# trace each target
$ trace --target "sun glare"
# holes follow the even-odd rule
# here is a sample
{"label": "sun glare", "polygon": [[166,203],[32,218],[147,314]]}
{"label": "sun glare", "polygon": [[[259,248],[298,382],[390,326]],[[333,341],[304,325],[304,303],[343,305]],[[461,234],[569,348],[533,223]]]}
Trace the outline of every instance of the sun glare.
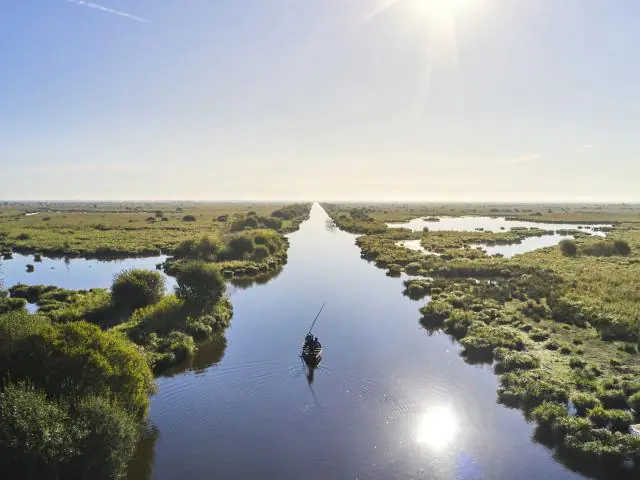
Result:
{"label": "sun glare", "polygon": [[416,7],[422,11],[422,13],[429,15],[434,15],[444,17],[454,16],[457,12],[471,8],[479,0],[414,0]]}
{"label": "sun glare", "polygon": [[435,450],[441,449],[451,444],[456,438],[458,431],[458,420],[456,414],[451,408],[444,406],[430,408],[426,412],[419,420],[415,434],[415,438],[418,443],[423,444]]}

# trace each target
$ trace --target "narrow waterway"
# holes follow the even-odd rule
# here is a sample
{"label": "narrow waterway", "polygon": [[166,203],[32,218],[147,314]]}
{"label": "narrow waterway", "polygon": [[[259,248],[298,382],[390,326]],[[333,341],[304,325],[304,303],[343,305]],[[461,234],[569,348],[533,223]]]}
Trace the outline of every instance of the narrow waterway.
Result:
{"label": "narrow waterway", "polygon": [[[521,413],[496,404],[497,379],[488,367],[469,366],[459,356],[459,347],[443,334],[431,335],[419,326],[419,304],[402,296],[402,280],[387,277],[383,271],[361,259],[353,235],[327,228],[327,214],[315,204],[310,217],[290,239],[289,261],[282,273],[267,284],[233,292],[234,318],[225,340],[206,347],[187,370],[158,380],[159,392],[152,398],[150,435],[141,444],[132,466],[130,479],[218,479],[257,478],[278,480],[291,478],[324,479],[562,479],[581,478],[553,460],[549,450],[531,440],[533,427],[525,422]],[[310,379],[298,356],[300,345],[313,317],[324,300],[328,303],[314,331],[326,347],[323,361]]]}

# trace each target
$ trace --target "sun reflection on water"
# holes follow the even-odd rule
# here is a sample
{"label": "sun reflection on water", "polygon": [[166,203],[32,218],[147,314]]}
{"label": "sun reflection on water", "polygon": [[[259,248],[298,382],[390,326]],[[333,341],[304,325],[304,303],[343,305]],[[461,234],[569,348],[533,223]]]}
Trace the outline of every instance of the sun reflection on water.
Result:
{"label": "sun reflection on water", "polygon": [[434,450],[440,450],[448,446],[454,442],[457,436],[459,429],[458,419],[454,410],[446,406],[437,406],[428,408],[424,414],[418,419],[415,435],[415,439],[417,443],[425,445]]}

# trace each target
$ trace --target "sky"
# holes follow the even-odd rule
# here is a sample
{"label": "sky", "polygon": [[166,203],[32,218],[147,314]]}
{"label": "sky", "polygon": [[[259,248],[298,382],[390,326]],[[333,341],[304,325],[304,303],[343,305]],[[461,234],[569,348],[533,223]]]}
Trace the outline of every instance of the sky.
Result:
{"label": "sky", "polygon": [[330,200],[407,201],[640,201],[640,51],[640,2],[631,0],[175,0],[2,0],[0,15],[0,198],[10,200]]}

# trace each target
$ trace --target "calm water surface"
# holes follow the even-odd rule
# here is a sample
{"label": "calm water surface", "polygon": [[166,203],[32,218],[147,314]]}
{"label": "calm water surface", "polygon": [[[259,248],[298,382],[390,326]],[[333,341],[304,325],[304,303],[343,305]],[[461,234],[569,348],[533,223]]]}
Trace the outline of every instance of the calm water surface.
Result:
{"label": "calm water surface", "polygon": [[[422,231],[425,227],[432,231],[474,231],[480,229],[493,232],[508,231],[515,227],[536,228],[553,231],[564,230],[580,229],[589,234],[599,236],[606,236],[606,233],[593,229],[601,227],[608,227],[612,225],[594,225],[562,224],[541,223],[525,221],[513,221],[507,220],[503,217],[484,217],[480,216],[456,217],[441,216],[439,221],[427,221],[422,218],[416,218],[404,223],[397,223],[387,224],[391,228],[405,228],[414,231]],[[501,254],[506,258],[510,258],[516,255],[559,244],[561,240],[574,238],[573,236],[556,233],[537,237],[527,237],[517,244],[501,245],[487,245],[479,244],[469,246],[473,248],[482,248],[488,255]],[[430,255],[435,254],[425,250],[420,244],[420,240],[398,241],[398,245]]]}
{"label": "calm water surface", "polygon": [[507,220],[503,217],[473,216],[460,216],[454,217],[440,216],[438,221],[427,221],[422,217],[413,219],[407,222],[399,223],[392,223],[388,224],[389,228],[406,228],[415,231],[422,231],[425,226],[431,231],[473,231],[477,229],[481,229],[494,232],[508,231],[514,228],[537,228],[546,230],[575,229],[581,228],[589,233],[602,235],[604,234],[593,230],[594,227],[611,227],[611,225],[569,224],[549,223],[539,222]]}
{"label": "calm water surface", "polygon": [[[418,324],[420,304],[402,296],[402,280],[386,277],[383,271],[361,259],[352,234],[326,229],[327,214],[316,204],[309,219],[290,238],[289,262],[282,273],[268,284],[233,292],[234,318],[225,340],[209,346],[184,370],[158,380],[159,392],[152,400],[149,435],[141,444],[131,468],[131,479],[323,479],[571,479],[582,478],[554,461],[547,449],[531,441],[532,429],[519,412],[495,404],[497,379],[487,367],[468,366],[459,356],[459,347],[443,334],[430,335]],[[310,323],[323,301],[328,303],[314,331],[325,345],[325,357],[311,379],[298,358],[300,345]]]}
{"label": "calm water surface", "polygon": [[[0,282],[4,282],[4,287],[8,288],[18,283],[33,285],[54,285],[68,289],[79,289],[106,288],[110,287],[114,276],[123,270],[132,268],[155,269],[157,264],[164,262],[167,257],[163,256],[140,258],[136,258],[108,261],[78,258],[50,258],[42,257],[42,262],[35,262],[33,255],[23,255],[14,253],[12,259],[6,260],[0,260]],[[162,273],[169,289],[175,285],[175,279]],[[31,273],[26,272],[26,264],[30,264],[35,267],[35,271]]]}

